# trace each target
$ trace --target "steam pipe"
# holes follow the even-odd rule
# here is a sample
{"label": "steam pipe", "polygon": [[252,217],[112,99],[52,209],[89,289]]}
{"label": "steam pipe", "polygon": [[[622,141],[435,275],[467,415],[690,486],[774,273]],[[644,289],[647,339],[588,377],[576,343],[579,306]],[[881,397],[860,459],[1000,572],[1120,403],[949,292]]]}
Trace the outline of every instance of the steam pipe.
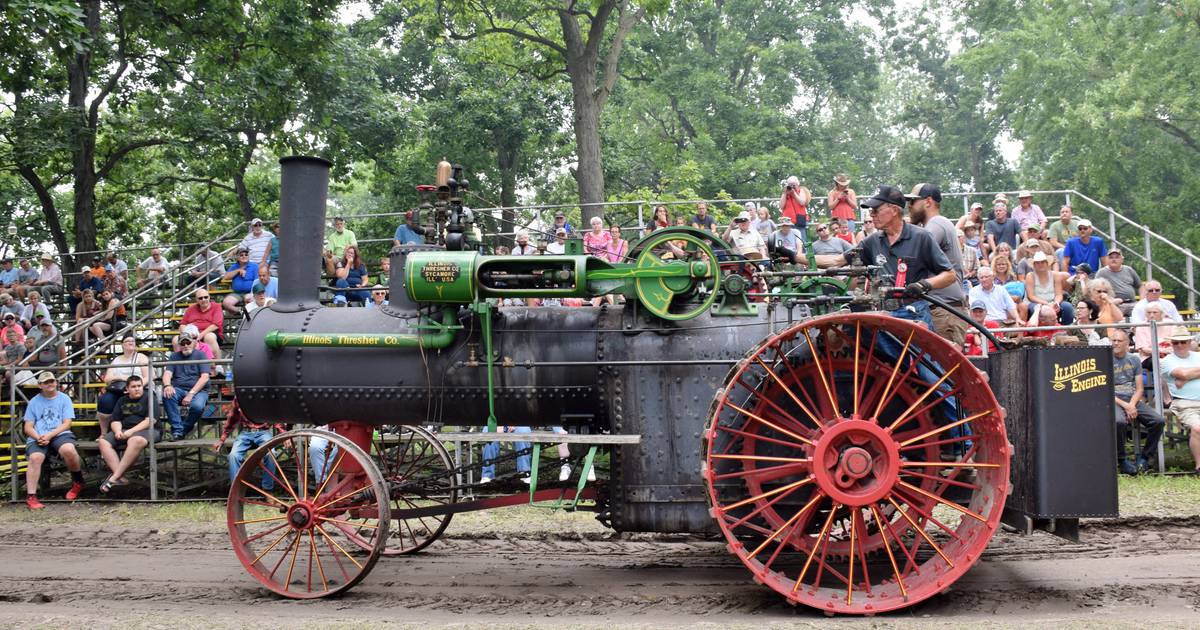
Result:
{"label": "steam pipe", "polygon": [[271,330],[265,335],[264,342],[268,348],[275,349],[286,347],[403,348],[444,349],[454,341],[455,331],[463,327],[456,322],[456,309],[448,307],[444,311],[441,324],[428,319],[424,319],[426,327],[433,329],[437,332],[412,334],[406,333],[294,333],[277,330]]}
{"label": "steam pipe", "polygon": [[304,156],[288,156],[280,159],[281,172],[280,220],[279,235],[280,248],[279,269],[279,289],[277,302],[269,308],[278,312],[295,312],[318,307],[321,270],[317,263],[323,239],[329,178],[330,162],[321,158]]}

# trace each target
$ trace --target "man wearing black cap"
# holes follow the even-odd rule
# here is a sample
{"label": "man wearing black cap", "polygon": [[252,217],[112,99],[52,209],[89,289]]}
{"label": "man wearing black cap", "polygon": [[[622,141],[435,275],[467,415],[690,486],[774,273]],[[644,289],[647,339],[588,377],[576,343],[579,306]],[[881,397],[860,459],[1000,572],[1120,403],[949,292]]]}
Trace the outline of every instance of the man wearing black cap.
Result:
{"label": "man wearing black cap", "polygon": [[[897,287],[904,287],[907,296],[917,298],[932,290],[945,288],[956,281],[955,272],[950,262],[938,247],[929,232],[904,221],[903,210],[908,201],[897,187],[884,185],[874,195],[859,205],[869,210],[877,228],[876,232],[862,241],[858,247],[866,264],[883,266],[885,274],[893,277]],[[932,329],[932,316],[927,302],[915,299],[911,304],[892,312],[893,316],[923,322]],[[829,267],[849,264],[854,254],[850,252],[846,254],[817,256],[818,267]]]}
{"label": "man wearing black cap", "polygon": [[[946,218],[940,214],[941,195],[938,186],[926,183],[915,185],[910,194],[905,196],[909,204],[909,212],[912,224],[926,228],[939,248],[949,261],[955,273],[956,281],[944,288],[935,289],[929,294],[957,307],[965,308],[965,291],[963,285],[964,270],[962,260],[962,254],[957,236],[957,228]],[[953,314],[939,308],[932,311],[935,332],[961,348],[965,341],[966,324]]]}
{"label": "man wearing black cap", "polygon": [[566,220],[565,213],[560,210],[554,213],[554,221],[551,233],[556,234],[560,230],[565,230],[568,237],[573,236],[574,232],[573,228]]}

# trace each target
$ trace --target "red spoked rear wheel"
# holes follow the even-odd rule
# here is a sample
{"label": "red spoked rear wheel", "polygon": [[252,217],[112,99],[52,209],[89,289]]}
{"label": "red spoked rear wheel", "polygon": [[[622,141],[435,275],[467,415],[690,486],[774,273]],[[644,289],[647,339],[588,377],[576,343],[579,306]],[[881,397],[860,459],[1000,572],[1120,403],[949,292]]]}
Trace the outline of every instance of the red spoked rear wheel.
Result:
{"label": "red spoked rear wheel", "polygon": [[924,327],[888,315],[846,313],[813,319],[766,339],[735,366],[714,401],[705,435],[706,457],[703,472],[713,514],[733,553],[751,570],[755,580],[768,585],[791,601],[835,613],[871,614],[907,607],[946,589],[977,560],[996,529],[1009,488],[1009,448],[1001,410],[982,375],[956,348]]}

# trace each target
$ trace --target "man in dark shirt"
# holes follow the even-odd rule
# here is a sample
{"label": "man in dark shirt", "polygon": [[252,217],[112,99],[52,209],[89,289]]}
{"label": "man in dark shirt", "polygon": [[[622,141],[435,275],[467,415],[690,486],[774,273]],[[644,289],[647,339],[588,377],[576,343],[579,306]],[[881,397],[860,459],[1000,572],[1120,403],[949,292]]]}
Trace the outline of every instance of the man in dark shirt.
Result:
{"label": "man in dark shirt", "polygon": [[[1112,344],[1113,354],[1113,380],[1115,399],[1115,415],[1117,426],[1117,458],[1120,471],[1125,474],[1136,474],[1147,467],[1150,459],[1156,455],[1158,443],[1164,430],[1164,418],[1149,407],[1143,399],[1144,380],[1141,361],[1138,355],[1130,352],[1130,337],[1125,329],[1110,329],[1108,336]],[[1136,463],[1132,463],[1126,458],[1125,449],[1130,422],[1138,422],[1144,430],[1144,445],[1136,456]]]}
{"label": "man in dark shirt", "polygon": [[995,251],[997,246],[1002,242],[1007,243],[1016,251],[1020,234],[1020,227],[1017,221],[1008,217],[1008,212],[1005,206],[997,205],[994,210],[995,218],[988,221],[985,228],[986,239],[989,247],[989,253]]}
{"label": "man in dark shirt", "polygon": [[696,212],[691,218],[690,222],[693,227],[706,230],[710,232],[715,232],[715,228],[716,222],[714,217],[708,214],[708,208],[706,202],[699,202],[696,207]]}
{"label": "man in dark shirt", "polygon": [[[151,397],[145,394],[145,385],[139,375],[132,375],[127,379],[125,395],[115,404],[109,431],[99,439],[98,445],[101,455],[112,474],[99,487],[100,493],[107,493],[115,485],[124,485],[128,483],[123,476],[136,461],[151,440],[158,441],[161,437],[161,428],[159,420],[152,417],[150,406]],[[124,448],[124,455],[117,455],[120,448]]]}
{"label": "man in dark shirt", "polygon": [[[881,186],[874,195],[860,204],[869,210],[878,230],[859,244],[865,264],[883,266],[885,275],[892,277],[898,288],[903,287],[908,298],[918,298],[931,290],[945,288],[957,280],[951,263],[928,232],[903,220],[903,211],[908,202],[901,190],[893,186]],[[890,314],[896,317],[923,322],[932,330],[932,317],[927,301],[915,300]],[[817,256],[817,266],[824,267],[850,264],[854,252],[843,254]]]}
{"label": "man in dark shirt", "polygon": [[[206,387],[209,380],[210,364],[206,363],[169,365],[165,368],[162,378],[164,407],[171,426],[173,439],[180,439],[186,435],[199,419],[203,412],[207,401]],[[169,358],[170,362],[181,361],[202,360],[204,356],[194,352],[195,341],[185,336],[180,342],[180,351],[172,353]],[[181,417],[180,406],[186,407],[188,411],[186,418]]]}

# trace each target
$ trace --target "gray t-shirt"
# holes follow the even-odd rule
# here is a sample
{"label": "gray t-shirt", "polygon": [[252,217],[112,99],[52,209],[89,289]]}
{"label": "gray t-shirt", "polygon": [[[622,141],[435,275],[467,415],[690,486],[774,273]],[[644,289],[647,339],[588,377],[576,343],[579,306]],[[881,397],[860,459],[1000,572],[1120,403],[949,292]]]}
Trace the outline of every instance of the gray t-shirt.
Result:
{"label": "gray t-shirt", "polygon": [[1136,378],[1142,372],[1142,365],[1136,354],[1131,353],[1122,358],[1113,357],[1113,376],[1114,394],[1123,400],[1129,401],[1134,393],[1134,385]]}
{"label": "gray t-shirt", "polygon": [[962,283],[964,274],[962,260],[962,256],[957,237],[957,230],[953,223],[941,215],[937,215],[928,219],[923,227],[931,234],[941,251],[945,254],[955,272],[957,281],[943,288],[930,291],[931,295],[953,303],[961,303],[965,295]]}
{"label": "gray t-shirt", "polygon": [[1008,243],[1014,250],[1018,247],[1019,229],[1019,223],[1010,217],[1004,223],[1000,223],[994,219],[987,222],[985,230],[986,234],[993,236],[997,246],[1003,242]]}
{"label": "gray t-shirt", "polygon": [[1106,265],[1096,272],[1096,278],[1108,280],[1113,287],[1115,296],[1126,302],[1132,302],[1137,300],[1138,290],[1141,284],[1140,275],[1131,267],[1122,265],[1120,271],[1114,272]]}
{"label": "gray t-shirt", "polygon": [[851,250],[852,246],[842,238],[832,237],[827,240],[818,239],[813,241],[811,245],[811,250],[814,255],[834,255],[843,254]]}

